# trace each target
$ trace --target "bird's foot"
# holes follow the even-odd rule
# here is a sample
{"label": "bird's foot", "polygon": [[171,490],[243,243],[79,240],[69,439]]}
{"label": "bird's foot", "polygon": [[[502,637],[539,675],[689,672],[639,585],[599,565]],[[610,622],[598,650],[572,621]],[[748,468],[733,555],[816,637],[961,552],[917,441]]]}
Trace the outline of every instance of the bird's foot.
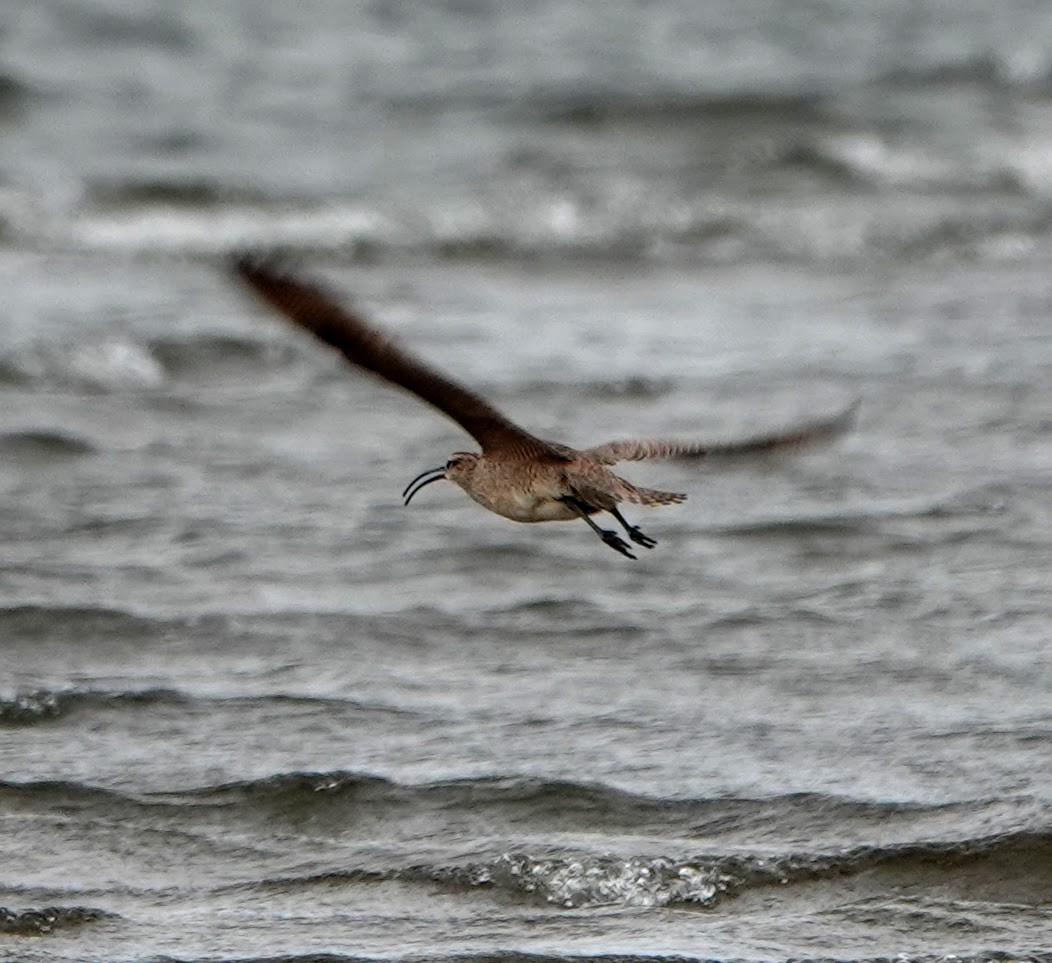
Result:
{"label": "bird's foot", "polygon": [[631,559],[636,559],[636,557],[629,549],[628,543],[623,540],[616,531],[610,530],[600,530],[601,537],[604,543],[625,556]]}
{"label": "bird's foot", "polygon": [[631,541],[644,547],[650,549],[656,546],[657,540],[644,534],[637,526],[628,526],[627,532]]}

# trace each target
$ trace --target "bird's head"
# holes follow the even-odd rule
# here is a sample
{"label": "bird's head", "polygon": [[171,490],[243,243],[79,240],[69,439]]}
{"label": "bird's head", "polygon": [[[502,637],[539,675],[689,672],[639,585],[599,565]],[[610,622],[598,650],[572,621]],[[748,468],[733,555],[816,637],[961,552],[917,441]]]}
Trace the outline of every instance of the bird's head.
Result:
{"label": "bird's head", "polygon": [[426,470],[411,481],[403,492],[404,505],[408,505],[412,499],[420,490],[433,482],[446,479],[465,489],[479,461],[479,454],[470,452],[454,452],[448,460],[445,466]]}

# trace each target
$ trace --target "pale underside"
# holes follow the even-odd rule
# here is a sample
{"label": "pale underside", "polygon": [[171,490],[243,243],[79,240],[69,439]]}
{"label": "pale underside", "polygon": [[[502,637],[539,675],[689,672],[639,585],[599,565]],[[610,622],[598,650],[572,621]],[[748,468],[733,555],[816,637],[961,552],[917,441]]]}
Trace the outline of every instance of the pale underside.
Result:
{"label": "pale underside", "polygon": [[[654,490],[635,485],[588,458],[573,454],[568,461],[541,462],[501,457],[482,459],[476,464],[470,485],[460,485],[473,500],[497,514],[518,522],[536,522],[580,519],[580,512],[570,505],[567,498],[573,498],[580,507],[591,513],[615,508],[621,502],[650,506],[680,503],[685,500],[686,494]],[[572,451],[561,446],[554,446],[567,455]],[[454,475],[449,480],[459,483]]]}

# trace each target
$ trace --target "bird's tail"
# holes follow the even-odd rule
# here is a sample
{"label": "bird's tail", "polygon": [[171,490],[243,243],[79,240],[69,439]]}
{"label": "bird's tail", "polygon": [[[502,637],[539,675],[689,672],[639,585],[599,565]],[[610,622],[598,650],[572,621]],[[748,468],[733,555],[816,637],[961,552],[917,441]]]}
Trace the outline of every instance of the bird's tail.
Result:
{"label": "bird's tail", "polygon": [[625,486],[622,495],[624,501],[645,506],[653,506],[677,504],[686,500],[686,494],[641,487],[625,482],[621,479]]}

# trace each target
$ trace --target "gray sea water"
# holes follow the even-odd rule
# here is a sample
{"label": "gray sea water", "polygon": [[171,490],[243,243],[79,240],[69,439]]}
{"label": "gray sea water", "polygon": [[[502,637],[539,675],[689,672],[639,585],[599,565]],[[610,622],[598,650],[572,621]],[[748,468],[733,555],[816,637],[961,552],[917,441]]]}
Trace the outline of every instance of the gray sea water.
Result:
{"label": "gray sea water", "polygon": [[[816,0],[603,2],[460,0],[429,4],[183,0],[8,0],[0,5],[0,959],[16,961],[750,961],[1052,961],[1052,6],[1027,0]],[[634,563],[610,551],[582,524],[521,526],[484,513],[451,486],[433,486],[403,509],[403,484],[467,443],[458,429],[415,401],[358,374],[260,308],[226,276],[224,255],[244,247],[281,252],[540,435],[580,446],[638,434],[736,439],[861,405],[855,430],[831,444],[776,457],[628,466],[634,481],[690,493],[686,504],[632,515],[660,544]]]}

